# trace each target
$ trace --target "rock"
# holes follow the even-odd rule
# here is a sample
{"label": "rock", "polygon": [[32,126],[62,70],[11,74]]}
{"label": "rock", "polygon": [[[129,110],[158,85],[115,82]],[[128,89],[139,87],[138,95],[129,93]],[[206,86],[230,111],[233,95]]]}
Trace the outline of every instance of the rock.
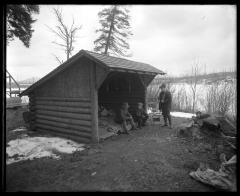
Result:
{"label": "rock", "polygon": [[203,119],[203,126],[209,129],[210,130],[214,130],[212,131],[217,130],[220,128],[219,120],[215,117],[211,116],[212,117],[209,117],[205,119]]}
{"label": "rock", "polygon": [[178,128],[177,126],[177,135],[179,136],[188,137],[192,136],[192,134],[190,130],[189,131],[190,127],[189,124],[183,123],[185,124],[181,124]]}
{"label": "rock", "polygon": [[223,117],[216,117],[218,118],[220,127],[223,133],[229,136],[235,136],[236,134],[236,125],[229,120],[227,119],[229,118]]}
{"label": "rock", "polygon": [[201,132],[200,134],[200,129],[197,127],[195,126],[191,128],[192,134],[193,139],[202,139]]}
{"label": "rock", "polygon": [[201,132],[200,134],[200,129],[198,125],[193,125],[193,123],[192,122],[188,123],[190,122],[186,123],[181,124],[178,128],[177,126],[177,136],[188,137],[193,137],[193,139],[202,139]]}
{"label": "rock", "polygon": [[212,150],[212,146],[210,144],[206,144],[200,143],[193,149],[200,152],[212,151],[210,150]]}

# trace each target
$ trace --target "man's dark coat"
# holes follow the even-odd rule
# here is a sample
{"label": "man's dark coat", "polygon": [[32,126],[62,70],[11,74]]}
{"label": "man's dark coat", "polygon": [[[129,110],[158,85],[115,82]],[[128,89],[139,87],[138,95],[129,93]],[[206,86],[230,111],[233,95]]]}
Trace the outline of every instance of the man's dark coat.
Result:
{"label": "man's dark coat", "polygon": [[[165,114],[169,114],[171,109],[172,99],[171,93],[170,92],[166,90],[165,92],[161,91],[159,95],[159,110],[162,110],[163,115]],[[162,98],[164,102],[162,104],[161,102]]]}

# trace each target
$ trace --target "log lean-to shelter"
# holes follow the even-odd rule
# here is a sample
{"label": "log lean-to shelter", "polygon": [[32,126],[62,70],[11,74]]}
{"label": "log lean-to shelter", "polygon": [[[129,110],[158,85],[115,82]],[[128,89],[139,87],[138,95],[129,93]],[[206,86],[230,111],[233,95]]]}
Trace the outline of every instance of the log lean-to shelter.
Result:
{"label": "log lean-to shelter", "polygon": [[132,61],[129,60],[96,53],[85,50],[80,50],[77,54],[72,57],[25,90],[19,96],[29,96],[29,108],[31,115],[30,126],[30,130],[45,132],[50,133],[85,143],[94,142],[99,142],[98,123],[98,105],[115,110],[124,102],[128,102],[130,106],[130,112],[136,108],[138,102],[143,102],[146,110],[147,104],[146,94],[147,92],[147,87],[157,74],[165,74],[165,73],[148,64]]}

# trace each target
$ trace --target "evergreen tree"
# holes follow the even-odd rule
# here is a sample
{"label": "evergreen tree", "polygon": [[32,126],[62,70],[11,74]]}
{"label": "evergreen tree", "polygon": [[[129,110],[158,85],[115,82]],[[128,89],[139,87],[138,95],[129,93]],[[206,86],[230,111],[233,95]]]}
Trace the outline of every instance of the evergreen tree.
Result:
{"label": "evergreen tree", "polygon": [[30,41],[33,32],[32,25],[36,20],[33,19],[32,16],[33,13],[38,14],[39,12],[39,6],[37,5],[7,5],[6,13],[7,17],[7,44],[10,41],[14,40],[14,36],[20,39],[26,47],[30,47]]}
{"label": "evergreen tree", "polygon": [[129,10],[120,6],[115,5],[104,9],[98,13],[99,18],[100,25],[101,23],[101,28],[96,30],[96,33],[100,33],[100,35],[94,42],[95,48],[94,46],[94,51],[109,55],[110,54],[112,54],[124,56],[130,56],[127,52],[129,49],[129,45],[127,42],[127,40],[132,33],[131,34],[129,21],[130,17],[129,14]]}

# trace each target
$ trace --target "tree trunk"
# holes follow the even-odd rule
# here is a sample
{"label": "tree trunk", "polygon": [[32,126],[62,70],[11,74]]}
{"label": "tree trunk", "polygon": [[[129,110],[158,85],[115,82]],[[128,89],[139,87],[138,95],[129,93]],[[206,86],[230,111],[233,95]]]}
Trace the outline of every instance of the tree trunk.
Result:
{"label": "tree trunk", "polygon": [[113,11],[112,15],[112,19],[110,27],[108,36],[106,45],[104,54],[108,55],[107,54],[109,46],[110,38],[112,31],[114,25],[113,25],[115,14],[116,6],[114,7],[112,13]]}
{"label": "tree trunk", "polygon": [[69,58],[69,54],[70,56],[69,51],[69,40],[68,39],[70,38],[67,38],[67,61]]}

